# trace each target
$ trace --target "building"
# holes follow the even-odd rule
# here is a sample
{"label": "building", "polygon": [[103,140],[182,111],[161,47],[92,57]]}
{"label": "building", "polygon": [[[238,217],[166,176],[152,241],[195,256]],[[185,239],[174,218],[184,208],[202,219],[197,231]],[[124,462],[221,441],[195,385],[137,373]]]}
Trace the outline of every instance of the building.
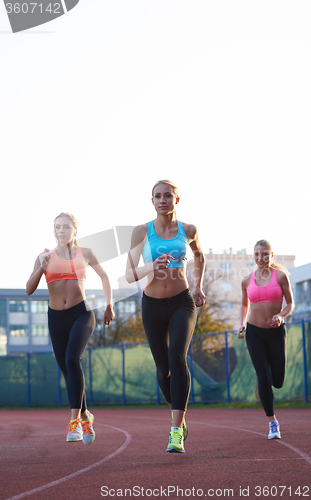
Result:
{"label": "building", "polygon": [[293,312],[293,320],[296,321],[303,319],[311,319],[311,263],[304,265],[300,266],[289,269],[291,285],[293,290],[295,304],[295,308]]}
{"label": "building", "polygon": [[48,290],[37,290],[31,297],[27,296],[25,290],[13,289],[0,289],[0,355],[11,354],[18,354],[28,352],[47,352],[52,350],[49,335],[47,322],[48,294]]}
{"label": "building", "polygon": [[[207,296],[207,303],[214,319],[223,321],[235,329],[239,328],[240,324],[241,290],[241,282],[244,277],[252,272],[255,268],[253,254],[247,254],[245,248],[234,254],[230,247],[221,254],[214,254],[212,249],[205,255],[206,263],[205,272],[203,280],[203,288]],[[275,255],[275,262],[278,263],[288,269],[294,267],[295,256],[289,255]],[[190,288],[193,292],[194,286],[194,260],[188,262],[187,273]]]}
{"label": "building", "polygon": [[[48,320],[47,316],[49,297],[47,289],[38,289],[30,296],[27,295],[24,289],[0,289],[0,355],[17,355],[35,352],[51,352],[52,348],[48,328]],[[121,289],[113,290],[113,299],[116,318],[121,319],[125,319],[131,316],[135,316],[140,310],[141,290],[136,290],[135,285]],[[103,290],[86,290],[86,299],[101,321],[106,305]]]}

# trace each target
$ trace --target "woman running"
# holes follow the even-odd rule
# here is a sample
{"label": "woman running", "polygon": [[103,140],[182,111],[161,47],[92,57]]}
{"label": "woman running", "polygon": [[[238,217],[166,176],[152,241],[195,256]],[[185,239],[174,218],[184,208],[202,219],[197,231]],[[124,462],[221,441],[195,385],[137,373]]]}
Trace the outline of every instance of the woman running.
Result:
{"label": "woman running", "polygon": [[81,359],[91,335],[95,327],[95,317],[93,312],[87,304],[85,294],[86,266],[90,265],[101,278],[107,305],[104,315],[104,324],[109,325],[114,317],[111,288],[108,276],[93,253],[91,249],[78,247],[76,242],[77,222],[73,215],[63,212],[54,219],[54,230],[57,241],[57,247],[53,250],[46,249],[37,257],[33,271],[26,285],[26,292],[29,296],[34,293],[44,273],[47,282],[49,294],[48,325],[53,348],[56,360],[64,376],[71,410],[71,419],[67,429],[67,442],[82,441],[86,444],[91,444],[95,438],[95,433],[93,428],[94,416],[87,410],[84,386],[84,376],[81,364]]}
{"label": "woman running", "polygon": [[[246,328],[246,343],[257,375],[259,396],[264,410],[269,421],[269,430],[268,439],[281,439],[280,427],[274,412],[274,397],[272,387],[282,388],[285,378],[286,352],[286,331],[284,323],[284,318],[291,314],[294,308],[293,296],[289,280],[284,268],[275,264],[271,244],[265,240],[259,240],[254,247],[254,257],[257,268],[254,272],[243,279],[242,286],[241,325],[238,332],[238,338],[244,338],[243,333]],[[286,305],[283,309],[283,298],[285,298]],[[249,312],[247,325],[245,323]]]}
{"label": "woman running", "polygon": [[[185,421],[185,416],[190,388],[190,376],[186,360],[187,353],[196,322],[196,307],[203,306],[206,298],[202,290],[202,281],[205,263],[204,256],[200,246],[196,227],[179,221],[176,217],[176,205],[180,202],[176,186],[168,180],[161,180],[156,183],[152,190],[152,202],[156,211],[156,219],[148,223],[138,226],[133,230],[132,241],[127,264],[126,277],[129,282],[137,281],[147,276],[147,283],[142,300],[142,315],[145,332],[157,369],[157,379],[164,396],[172,411],[173,419],[167,452],[184,452],[184,444],[188,431]],[[194,299],[189,291],[186,275],[186,254],[189,245],[194,255],[195,281]],[[145,265],[138,267],[141,255]]]}

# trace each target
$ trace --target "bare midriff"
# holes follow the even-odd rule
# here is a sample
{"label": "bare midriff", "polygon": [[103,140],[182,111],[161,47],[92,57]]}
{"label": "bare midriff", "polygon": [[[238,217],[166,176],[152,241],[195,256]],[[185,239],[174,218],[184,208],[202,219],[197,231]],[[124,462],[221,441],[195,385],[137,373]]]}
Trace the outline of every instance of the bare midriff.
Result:
{"label": "bare midriff", "polygon": [[145,295],[155,298],[167,298],[172,297],[182,292],[188,288],[188,283],[186,277],[186,272],[185,268],[169,268],[171,269],[166,269],[155,271],[153,277],[149,280],[145,289]]}
{"label": "bare midriff", "polygon": [[255,303],[250,305],[250,311],[248,319],[248,323],[261,328],[271,328],[272,317],[280,313],[282,309],[282,302],[266,302],[262,303]]}
{"label": "bare midriff", "polygon": [[60,310],[68,309],[76,305],[85,300],[85,286],[84,281],[74,280],[62,280],[60,281],[55,281],[49,284],[48,287],[50,300],[49,301],[49,305],[51,309]]}

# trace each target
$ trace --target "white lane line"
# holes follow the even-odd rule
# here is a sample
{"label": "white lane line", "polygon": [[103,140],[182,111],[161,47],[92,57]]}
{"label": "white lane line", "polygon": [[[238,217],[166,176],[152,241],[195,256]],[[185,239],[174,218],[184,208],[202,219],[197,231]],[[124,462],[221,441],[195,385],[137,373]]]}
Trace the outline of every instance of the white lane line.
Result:
{"label": "white lane line", "polygon": [[25,492],[7,499],[5,500],[19,500],[31,495],[42,491],[51,487],[56,486],[62,483],[86,472],[96,467],[97,467],[113,458],[125,450],[128,446],[131,440],[131,435],[122,429],[108,425],[104,424],[97,424],[97,426],[100,425],[122,432],[126,437],[125,441],[121,447],[111,454],[103,459],[91,465],[64,477],[34,489]]}
{"label": "white lane line", "polygon": [[[204,425],[238,431],[247,432],[263,436],[267,439],[267,435],[259,432],[245,429],[228,426],[225,426],[216,424],[212,424],[203,422],[189,421],[187,420],[188,424],[192,424],[191,423],[200,425]],[[304,452],[286,442],[285,441],[277,439],[272,441],[276,441],[281,445],[286,446],[299,455],[311,465],[311,457]],[[148,417],[148,419],[152,418],[158,420],[165,420],[162,418],[152,417]],[[134,417],[137,419],[145,419],[145,417]],[[165,421],[167,420],[166,418]]]}
{"label": "white lane line", "polygon": [[298,460],[304,460],[304,458],[300,457],[290,457],[286,458],[282,458],[264,459],[256,459],[258,458],[252,459],[241,459],[235,461],[240,462],[246,461],[244,462],[257,461],[281,461]]}
{"label": "white lane line", "polygon": [[[205,425],[215,427],[224,428],[238,431],[247,432],[263,436],[267,439],[267,438],[266,434],[260,433],[256,431],[255,431],[228,426],[198,422],[193,421],[188,423],[195,423],[201,425]],[[277,439],[272,441],[277,441],[279,444],[287,447],[299,455],[311,465],[311,457],[304,452],[286,442],[282,440]]]}

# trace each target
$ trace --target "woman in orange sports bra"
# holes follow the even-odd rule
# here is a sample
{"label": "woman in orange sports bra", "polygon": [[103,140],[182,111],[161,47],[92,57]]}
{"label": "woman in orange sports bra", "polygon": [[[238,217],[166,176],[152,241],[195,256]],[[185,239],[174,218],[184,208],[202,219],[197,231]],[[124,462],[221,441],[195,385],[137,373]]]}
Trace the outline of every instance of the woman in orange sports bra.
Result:
{"label": "woman in orange sports bra", "polygon": [[88,265],[92,267],[101,279],[107,305],[104,315],[104,324],[109,325],[114,318],[111,287],[108,276],[93,253],[91,249],[78,247],[76,242],[77,222],[73,215],[63,212],[54,219],[54,231],[58,244],[54,250],[45,249],[37,258],[31,275],[26,285],[26,292],[29,296],[34,293],[40,282],[42,275],[44,274],[48,285],[49,297],[48,322],[50,335],[56,360],[65,378],[69,402],[71,409],[71,419],[67,429],[67,442],[82,441],[86,444],[91,444],[95,438],[95,433],[93,428],[94,416],[87,410],[84,386],[84,376],[81,364],[81,359],[89,339],[95,329],[95,317],[93,311],[87,305],[85,294],[86,269]]}
{"label": "woman in orange sports bra", "polygon": [[[268,439],[281,439],[279,424],[274,413],[274,400],[272,385],[276,388],[282,388],[285,378],[286,350],[286,331],[284,323],[284,318],[291,314],[294,308],[293,296],[289,280],[284,268],[275,264],[270,243],[265,240],[259,240],[254,247],[254,257],[257,269],[242,280],[241,325],[238,332],[238,338],[244,338],[243,333],[246,328],[246,343],[257,375],[259,396],[269,422],[269,428]],[[283,297],[287,303],[283,309]],[[246,320],[248,315],[247,325]]]}

